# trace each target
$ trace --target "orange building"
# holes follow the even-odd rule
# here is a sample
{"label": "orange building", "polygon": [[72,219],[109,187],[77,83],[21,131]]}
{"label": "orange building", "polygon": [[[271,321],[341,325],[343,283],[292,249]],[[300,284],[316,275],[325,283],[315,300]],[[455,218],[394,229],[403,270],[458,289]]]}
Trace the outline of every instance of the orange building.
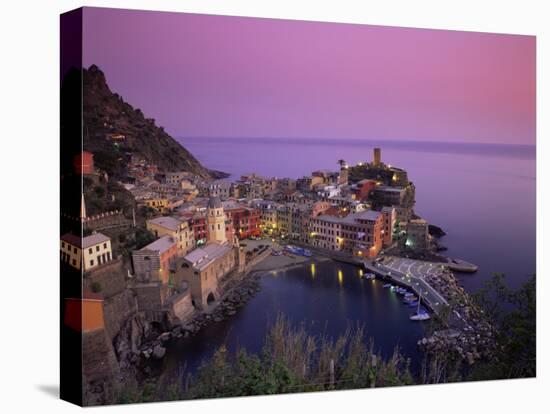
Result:
{"label": "orange building", "polygon": [[164,284],[168,284],[170,277],[170,269],[176,258],[178,251],[176,241],[168,235],[165,235],[139,250],[132,252],[132,260],[135,273],[139,281],[146,282],[159,281]]}
{"label": "orange building", "polygon": [[89,332],[104,328],[103,299],[101,295],[88,291],[84,291],[82,299],[78,298],[65,298],[65,305],[64,324],[74,330],[80,332]]}
{"label": "orange building", "polygon": [[94,173],[94,156],[91,152],[84,151],[83,152],[75,156],[73,160],[73,165],[75,173],[79,175],[85,175]]}

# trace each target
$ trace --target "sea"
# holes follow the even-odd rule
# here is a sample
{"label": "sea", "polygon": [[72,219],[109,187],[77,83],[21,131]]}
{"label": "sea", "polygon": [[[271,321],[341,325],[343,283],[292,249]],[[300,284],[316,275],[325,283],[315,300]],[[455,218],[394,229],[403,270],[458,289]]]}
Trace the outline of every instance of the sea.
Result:
{"label": "sea", "polygon": [[[509,285],[515,289],[536,271],[536,154],[535,146],[408,141],[349,140],[343,139],[225,138],[179,138],[180,142],[207,168],[228,172],[230,181],[252,172],[268,177],[283,177],[298,178],[320,169],[338,170],[337,160],[343,159],[350,164],[372,160],[373,148],[382,148],[382,162],[408,170],[409,179],[416,185],[416,213],[430,222],[439,226],[448,234],[439,241],[448,248],[446,255],[466,260],[479,266],[479,270],[472,274],[456,274],[468,292],[475,293],[495,273],[503,273]],[[266,333],[280,313],[296,324],[303,324],[313,334],[324,334],[335,338],[351,326],[362,325],[377,348],[385,357],[390,357],[396,346],[418,367],[422,358],[415,343],[423,335],[424,325],[409,321],[410,310],[379,282],[366,281],[357,277],[357,269],[353,266],[330,261],[317,266],[314,272],[307,266],[265,273],[260,282],[261,291],[232,318],[209,326],[197,336],[179,341],[170,347],[164,362],[166,371],[174,373],[194,372],[204,359],[210,357],[219,346],[224,345],[231,351],[244,347],[248,352],[260,352]]]}

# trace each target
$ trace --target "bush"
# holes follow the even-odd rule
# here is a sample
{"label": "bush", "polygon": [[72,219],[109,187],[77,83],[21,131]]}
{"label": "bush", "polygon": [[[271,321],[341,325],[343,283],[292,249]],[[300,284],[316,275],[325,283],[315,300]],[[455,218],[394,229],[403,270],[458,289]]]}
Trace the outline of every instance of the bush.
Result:
{"label": "bush", "polygon": [[100,293],[102,289],[101,285],[100,283],[96,281],[91,284],[91,291],[94,293]]}

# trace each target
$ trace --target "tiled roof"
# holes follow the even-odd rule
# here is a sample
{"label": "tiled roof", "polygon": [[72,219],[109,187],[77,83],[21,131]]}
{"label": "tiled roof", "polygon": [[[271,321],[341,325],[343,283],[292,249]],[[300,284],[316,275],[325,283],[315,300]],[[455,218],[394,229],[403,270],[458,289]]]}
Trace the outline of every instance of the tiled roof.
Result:
{"label": "tiled roof", "polygon": [[160,255],[175,245],[173,238],[167,235],[165,235],[146,246],[141,249],[142,251],[146,250],[153,251],[158,251]]}
{"label": "tiled roof", "polygon": [[187,255],[186,254],[185,259],[192,264],[194,268],[200,271],[207,267],[210,263],[226,254],[231,250],[231,245],[215,243],[209,243],[202,247],[195,249]]}
{"label": "tiled roof", "polygon": [[85,237],[81,239],[80,236],[76,235],[72,233],[68,233],[60,237],[62,238],[60,239],[70,244],[79,248],[86,248],[91,247],[104,242],[110,241],[109,237],[101,233],[95,233],[91,235]]}
{"label": "tiled roof", "polygon": [[182,221],[170,216],[162,216],[164,217],[159,217],[149,220],[148,219],[148,223],[154,224],[165,228],[172,231],[177,231],[182,223]]}

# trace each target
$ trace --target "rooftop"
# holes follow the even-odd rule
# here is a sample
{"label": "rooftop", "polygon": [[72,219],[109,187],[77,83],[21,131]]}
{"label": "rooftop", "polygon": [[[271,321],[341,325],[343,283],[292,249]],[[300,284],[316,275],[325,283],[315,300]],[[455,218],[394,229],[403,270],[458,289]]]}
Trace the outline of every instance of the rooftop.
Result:
{"label": "rooftop", "polygon": [[160,255],[175,245],[173,238],[167,235],[165,235],[146,246],[141,249],[142,251],[146,250],[153,251],[158,251]]}
{"label": "rooftop", "polygon": [[91,235],[81,238],[79,236],[72,233],[68,233],[60,237],[62,238],[60,239],[70,244],[79,248],[86,248],[94,246],[111,240],[109,237],[101,233],[95,233]]}
{"label": "rooftop", "polygon": [[401,192],[405,190],[405,188],[403,187],[397,187],[383,186],[379,186],[374,189],[374,191],[397,192]]}
{"label": "rooftop", "polygon": [[194,268],[200,271],[204,270],[209,264],[228,253],[231,249],[230,245],[217,243],[213,242],[205,245],[203,247],[197,248],[185,256],[185,261],[186,260],[192,264]]}
{"label": "rooftop", "polygon": [[207,206],[209,208],[222,208],[222,204],[220,198],[216,196],[209,198]]}
{"label": "rooftop", "polygon": [[317,217],[319,219],[327,222],[338,223],[344,223],[349,224],[354,223],[358,220],[363,220],[374,221],[378,219],[382,215],[380,212],[371,210],[366,210],[356,213],[351,213],[343,217],[340,217],[333,215],[324,214]]}
{"label": "rooftop", "polygon": [[160,226],[172,231],[176,231],[179,230],[180,226],[183,222],[171,216],[162,216],[164,217],[159,217],[149,220],[148,221],[148,225],[149,223],[154,224]]}

